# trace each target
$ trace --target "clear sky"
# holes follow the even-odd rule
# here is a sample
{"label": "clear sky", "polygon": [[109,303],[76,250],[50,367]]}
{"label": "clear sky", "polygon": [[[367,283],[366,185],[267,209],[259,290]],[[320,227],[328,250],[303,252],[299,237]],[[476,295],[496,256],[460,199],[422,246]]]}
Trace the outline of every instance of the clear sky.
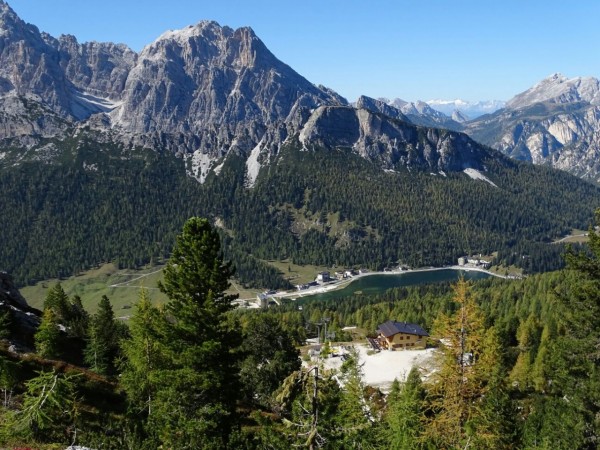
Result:
{"label": "clear sky", "polygon": [[53,0],[7,0],[21,18],[56,37],[62,34],[74,34],[81,43],[90,40],[121,42],[138,51],[168,29],[178,29],[208,18],[231,27],[250,26],[276,56],[312,82],[330,87],[352,101],[362,94],[374,97],[402,98],[409,101],[439,99],[506,100],[557,71],[568,77],[585,76],[600,77],[600,1],[596,0],[370,0],[307,0],[301,1],[269,0]]}

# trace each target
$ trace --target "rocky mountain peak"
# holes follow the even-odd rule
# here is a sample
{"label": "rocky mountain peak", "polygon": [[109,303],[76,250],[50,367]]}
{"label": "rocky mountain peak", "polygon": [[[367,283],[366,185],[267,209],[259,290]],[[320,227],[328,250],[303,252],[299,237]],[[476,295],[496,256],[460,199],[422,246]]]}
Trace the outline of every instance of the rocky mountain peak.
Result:
{"label": "rocky mountain peak", "polygon": [[5,24],[14,24],[18,23],[25,24],[18,16],[10,6],[4,1],[0,0],[0,23],[4,25]]}
{"label": "rocky mountain peak", "polygon": [[470,119],[466,115],[456,108],[452,113],[451,119],[452,118],[455,122],[462,123],[466,122]]}
{"label": "rocky mountain peak", "polygon": [[559,73],[555,73],[539,82],[529,89],[517,95],[507,102],[506,107],[512,109],[517,109],[526,107],[538,103],[546,102],[562,104],[581,101],[596,105],[600,105],[600,81],[592,77],[578,77],[570,79]]}
{"label": "rocky mountain peak", "polygon": [[362,157],[379,165],[384,169],[414,168],[420,170],[435,172],[444,171],[462,171],[469,168],[483,170],[483,160],[489,156],[488,152],[463,134],[441,129],[418,127],[405,121],[398,120],[369,109],[361,109],[344,106],[321,106],[314,111],[298,135],[301,145],[306,149],[319,148],[330,149],[343,148],[350,149]]}
{"label": "rocky mountain peak", "polygon": [[24,23],[7,4],[3,2],[0,6],[0,97],[6,94],[19,96],[32,95],[40,97],[46,105],[50,105],[55,111],[66,116],[70,114],[70,102],[68,96],[68,87],[63,74],[58,64],[55,52],[47,43],[42,36],[37,27]]}
{"label": "rocky mountain peak", "polygon": [[374,99],[363,95],[359,97],[356,103],[356,107],[359,109],[365,109],[374,112],[380,113],[393,118],[406,121],[410,121],[402,112],[401,110],[393,106],[389,105],[386,101]]}
{"label": "rocky mountain peak", "polygon": [[[307,118],[309,111],[322,104],[347,104],[345,100],[328,90],[313,85],[275,57],[249,27],[234,30],[212,21],[204,21],[181,30],[164,32],[157,40],[143,49],[128,75],[121,104],[110,114],[113,125],[133,135],[141,144],[153,147],[157,145],[184,154],[195,153],[198,160],[220,158],[231,150],[247,154],[261,142],[265,148],[280,143],[288,134],[288,128],[296,129]],[[263,141],[267,128],[277,129],[268,140]]]}
{"label": "rocky mountain peak", "polygon": [[[183,57],[187,63],[200,64],[225,64],[237,69],[253,67],[257,63],[257,59],[274,60],[274,56],[270,53],[251,28],[243,27],[235,30],[226,26],[220,26],[216,21],[203,21],[179,30],[171,30],[164,33],[153,42],[142,50],[140,58],[158,58],[162,57],[169,58]],[[181,50],[173,48],[178,46]]]}

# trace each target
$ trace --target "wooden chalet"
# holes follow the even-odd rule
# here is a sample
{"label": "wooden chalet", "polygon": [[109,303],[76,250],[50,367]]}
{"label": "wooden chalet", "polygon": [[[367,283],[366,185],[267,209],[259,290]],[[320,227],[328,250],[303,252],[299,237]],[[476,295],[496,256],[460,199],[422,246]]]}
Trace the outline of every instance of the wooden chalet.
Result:
{"label": "wooden chalet", "polygon": [[388,321],[379,326],[378,331],[378,341],[381,348],[390,350],[401,349],[426,349],[426,339],[429,335],[423,328],[416,324],[404,322]]}

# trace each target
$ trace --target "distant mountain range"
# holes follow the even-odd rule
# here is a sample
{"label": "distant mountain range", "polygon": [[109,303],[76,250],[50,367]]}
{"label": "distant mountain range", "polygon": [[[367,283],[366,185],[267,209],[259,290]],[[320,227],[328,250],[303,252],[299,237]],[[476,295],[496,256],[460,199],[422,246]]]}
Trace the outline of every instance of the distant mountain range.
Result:
{"label": "distant mountain range", "polygon": [[[442,113],[449,117],[458,114],[459,122],[477,118],[482,115],[490,114],[504,107],[506,102],[499,100],[482,101],[472,102],[459,99],[451,100],[443,100],[437,99],[424,102],[415,102],[416,104],[425,103],[434,110]],[[380,100],[400,108],[408,103],[400,99],[389,100],[382,97]]]}
{"label": "distant mountain range", "polygon": [[[575,226],[585,227],[600,201],[600,189],[563,173],[516,162],[490,147],[516,157],[559,166],[577,149],[583,154],[593,140],[597,105],[593,82],[547,82],[493,113],[469,121],[459,110],[450,117],[424,102],[387,101],[362,97],[353,105],[329,88],[314,85],[276,58],[249,27],[233,29],[208,21],[163,34],[137,53],[123,45],[108,43],[79,43],[73,35],[55,38],[22,21],[6,3],[0,0],[0,177],[3,243],[0,247],[0,266],[14,273],[19,283],[49,276],[61,276],[110,259],[132,267],[166,255],[184,218],[195,213],[210,217],[219,227],[244,280],[272,279],[274,269],[264,261],[289,258],[299,263],[379,266],[403,261],[413,265],[450,263],[466,252],[499,250],[507,255],[559,252],[544,243]],[[543,268],[550,258],[522,259]],[[579,157],[566,169],[576,171],[585,158]],[[595,180],[598,170],[581,174]],[[535,147],[539,135],[546,148]],[[532,156],[545,151],[547,160]]]}
{"label": "distant mountain range", "polygon": [[396,107],[413,123],[426,126],[438,126],[467,133],[476,140],[494,148],[513,158],[558,168],[595,182],[600,181],[600,81],[592,77],[578,77],[569,79],[560,74],[554,74],[529,89],[517,95],[505,103],[500,101],[469,103],[460,100],[452,101],[439,100],[410,103],[397,99],[392,101],[380,99],[385,104]]}

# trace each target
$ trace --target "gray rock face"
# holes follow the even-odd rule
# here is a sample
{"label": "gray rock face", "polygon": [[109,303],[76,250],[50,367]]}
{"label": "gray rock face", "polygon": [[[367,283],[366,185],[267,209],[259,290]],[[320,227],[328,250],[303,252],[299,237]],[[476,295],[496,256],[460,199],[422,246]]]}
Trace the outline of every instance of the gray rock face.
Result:
{"label": "gray rock face", "polygon": [[485,116],[466,124],[465,131],[476,140],[489,145],[514,158],[533,162],[535,164],[547,164],[593,181],[600,181],[600,163],[597,158],[600,153],[600,92],[598,79],[590,78],[581,78],[567,79],[560,75],[556,74],[540,82],[530,89],[516,96],[507,103],[507,107],[491,115]]}
{"label": "gray rock face", "polygon": [[307,149],[316,148],[350,148],[364,158],[379,164],[385,169],[398,169],[404,167],[435,172],[444,171],[461,171],[468,168],[483,169],[483,158],[491,156],[464,134],[441,129],[423,128],[376,113],[366,109],[359,109],[348,107],[320,107],[311,116],[299,134],[298,140]]}
{"label": "gray rock face", "polygon": [[65,79],[58,63],[57,54],[43,39],[37,28],[22,21],[6,3],[0,1],[0,95],[10,94],[25,95],[32,94],[37,96],[54,110],[67,117],[70,113],[69,85]]}
{"label": "gray rock face", "polygon": [[0,97],[0,136],[5,139],[11,139],[16,146],[28,147],[35,142],[41,137],[51,137],[64,133],[68,126],[68,122],[53,111],[41,101],[39,97],[30,95],[20,96],[13,93],[10,93]]}
{"label": "gray rock face", "polygon": [[137,60],[138,54],[122,44],[90,42],[79,44],[74,36],[64,35],[57,40],[49,37],[47,39],[59,53],[59,63],[67,79],[72,83],[74,87],[82,92],[111,100],[120,101],[128,75]]}
{"label": "gray rock face", "polygon": [[[107,112],[114,109],[121,96],[127,76],[137,57],[135,53],[123,45],[92,43],[80,44],[71,36],[63,36],[58,40],[44,33],[40,33],[37,28],[22,21],[7,4],[0,0],[0,99],[4,98],[25,97],[28,103],[39,102],[41,109],[47,109],[68,121],[88,119],[92,114]],[[54,125],[41,132],[45,135],[54,132]],[[0,134],[0,138],[12,138],[12,131],[7,134]],[[9,114],[14,115],[19,113],[18,109],[9,109]],[[38,124],[31,124],[31,129],[38,129]],[[17,122],[29,120],[27,115]],[[14,105],[14,101],[10,100],[7,105]]]}
{"label": "gray rock face", "polygon": [[182,30],[166,32],[154,42],[143,49],[126,82],[122,105],[110,114],[114,125],[137,137],[142,144],[161,143],[171,150],[185,153],[200,152],[217,158],[232,150],[246,154],[262,140],[268,128],[295,127],[302,123],[308,111],[322,104],[345,104],[343,99],[313,85],[274,57],[250,28],[233,29],[220,26],[214,22],[202,22]]}
{"label": "gray rock face", "polygon": [[382,100],[375,99],[365,96],[360,96],[357,101],[355,106],[359,109],[365,109],[374,112],[380,113],[392,118],[405,121],[410,122],[409,118],[405,115],[404,115],[400,109]]}
{"label": "gray rock face", "polygon": [[580,102],[583,101],[595,105],[600,105],[600,81],[592,77],[580,77],[569,79],[565,77],[560,73],[556,73],[541,81],[531,88],[517,95],[507,102],[506,107],[514,110],[530,106],[534,104],[547,102],[560,104]]}

